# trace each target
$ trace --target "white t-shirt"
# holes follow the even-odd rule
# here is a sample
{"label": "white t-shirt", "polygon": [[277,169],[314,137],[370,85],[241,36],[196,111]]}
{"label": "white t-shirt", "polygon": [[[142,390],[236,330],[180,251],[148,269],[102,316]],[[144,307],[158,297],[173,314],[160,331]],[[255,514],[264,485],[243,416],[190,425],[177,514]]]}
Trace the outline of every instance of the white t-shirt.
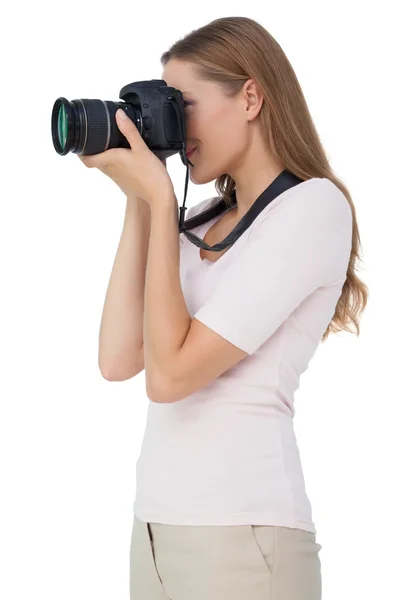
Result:
{"label": "white t-shirt", "polygon": [[[204,388],[177,402],[168,404],[149,402],[146,427],[141,452],[136,467],[136,495],[133,512],[143,521],[179,525],[238,525],[253,524],[283,526],[302,529],[316,533],[305,485],[293,423],[295,391],[332,318],[346,278],[352,239],[352,213],[346,197],[329,179],[311,178],[283,192],[264,208],[245,232],[216,262],[200,259],[200,249],[180,233],[180,276],[189,314],[250,355]],[[215,197],[200,202],[187,211],[187,219],[221,200]],[[223,215],[218,216],[191,230],[202,239],[212,224]]]}

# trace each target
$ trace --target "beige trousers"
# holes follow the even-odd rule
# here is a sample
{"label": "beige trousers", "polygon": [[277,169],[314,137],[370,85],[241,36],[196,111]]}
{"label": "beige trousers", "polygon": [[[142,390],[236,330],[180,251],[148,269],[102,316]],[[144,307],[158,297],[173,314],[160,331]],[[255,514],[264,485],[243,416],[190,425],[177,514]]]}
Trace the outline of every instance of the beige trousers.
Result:
{"label": "beige trousers", "polygon": [[143,522],[134,514],[130,551],[130,600],[321,600],[322,594],[320,551],[321,545],[317,543],[315,534],[303,530],[277,526],[253,525],[229,526],[181,526]]}

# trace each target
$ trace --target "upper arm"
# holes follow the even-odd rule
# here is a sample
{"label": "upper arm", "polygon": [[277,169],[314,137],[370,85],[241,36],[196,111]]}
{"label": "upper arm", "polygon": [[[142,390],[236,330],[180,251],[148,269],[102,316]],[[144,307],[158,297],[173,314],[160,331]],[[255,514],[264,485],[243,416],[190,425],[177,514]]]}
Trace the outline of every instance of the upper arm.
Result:
{"label": "upper arm", "polygon": [[205,387],[248,355],[248,353],[234,345],[198,320],[193,318],[184,343],[171,366],[171,374],[168,381],[159,382],[156,392],[151,395],[157,402],[174,402],[182,399]]}

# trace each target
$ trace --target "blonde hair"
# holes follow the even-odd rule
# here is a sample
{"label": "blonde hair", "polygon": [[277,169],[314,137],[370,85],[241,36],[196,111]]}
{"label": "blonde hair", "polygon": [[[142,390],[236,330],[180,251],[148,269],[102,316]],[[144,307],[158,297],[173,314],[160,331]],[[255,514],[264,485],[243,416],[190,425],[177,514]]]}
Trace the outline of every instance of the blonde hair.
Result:
{"label": "blonde hair", "polygon": [[[345,195],[351,208],[353,221],[352,244],[346,279],[336,306],[334,315],[322,338],[323,343],[330,334],[343,330],[354,333],[348,324],[354,324],[357,337],[360,333],[359,319],[367,304],[368,288],[356,275],[356,263],[361,260],[361,245],[354,204],[349,192],[344,184],[333,172],[311,116],[304,96],[293,68],[281,47],[268,31],[257,22],[247,17],[228,17],[217,19],[179,39],[161,58],[162,67],[172,58],[190,62],[197,77],[220,84],[223,91],[229,97],[235,96],[249,78],[253,79],[265,98],[259,114],[267,146],[272,155],[278,158],[287,170],[304,180],[312,178],[328,178]],[[218,194],[229,207],[236,182],[226,173],[217,178],[215,186]]]}

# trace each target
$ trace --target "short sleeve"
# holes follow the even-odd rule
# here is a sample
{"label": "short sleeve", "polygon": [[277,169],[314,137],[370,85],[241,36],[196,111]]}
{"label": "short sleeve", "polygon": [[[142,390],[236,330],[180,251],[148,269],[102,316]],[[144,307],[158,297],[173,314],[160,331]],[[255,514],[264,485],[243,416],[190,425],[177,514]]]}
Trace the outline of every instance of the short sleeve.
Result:
{"label": "short sleeve", "polygon": [[331,285],[345,279],[350,255],[352,235],[352,213],[346,198],[338,188],[330,186],[321,193],[321,188],[316,186],[299,196],[289,195],[287,200],[272,210],[253,228],[244,247],[222,274],[212,295],[192,316],[250,355],[254,353],[279,327],[300,304],[319,287]]}

